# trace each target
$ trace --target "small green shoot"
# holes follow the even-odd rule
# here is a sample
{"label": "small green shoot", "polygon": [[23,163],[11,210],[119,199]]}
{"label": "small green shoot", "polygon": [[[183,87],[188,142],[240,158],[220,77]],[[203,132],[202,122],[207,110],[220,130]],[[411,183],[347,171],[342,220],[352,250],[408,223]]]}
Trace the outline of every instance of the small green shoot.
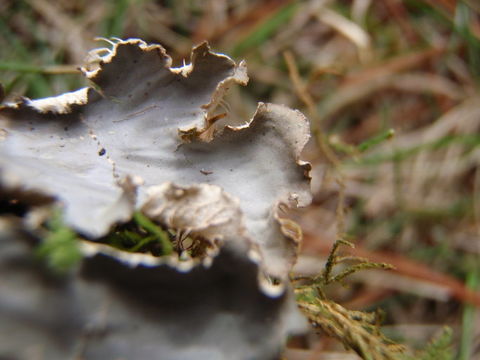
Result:
{"label": "small green shoot", "polygon": [[36,253],[39,257],[44,259],[50,268],[55,272],[62,274],[67,272],[77,264],[81,260],[82,256],[77,242],[78,238],[76,233],[66,226],[63,223],[60,212],[56,212],[48,222],[47,227],[48,231],[47,235],[37,249]]}
{"label": "small green shoot", "polygon": [[[354,244],[344,239],[337,239],[335,242],[330,253],[324,270],[320,276],[315,279],[320,282],[323,286],[337,282],[342,282],[348,276],[360,270],[373,269],[382,269],[386,270],[393,269],[393,266],[385,263],[375,263],[362,258],[349,256],[347,257],[339,256],[338,254],[340,246],[346,246],[354,248]],[[336,275],[332,275],[333,268],[338,264],[347,261],[359,261],[359,263],[350,266]]]}
{"label": "small green shoot", "polygon": [[369,149],[370,148],[380,144],[387,140],[388,140],[394,137],[395,133],[394,129],[389,129],[371,138],[366,140],[358,145],[357,148],[359,152],[363,152]]}
{"label": "small green shoot", "polygon": [[329,137],[329,145],[337,151],[345,154],[354,156],[354,158],[364,152],[371,148],[381,144],[388,140],[392,139],[395,135],[395,129],[388,129],[364,141],[357,146],[340,141],[337,137]]}
{"label": "small green shoot", "polygon": [[404,355],[399,358],[402,360],[454,360],[454,354],[452,349],[453,333],[451,328],[445,327],[440,335],[435,338],[422,350],[418,352],[413,356],[408,355]]}

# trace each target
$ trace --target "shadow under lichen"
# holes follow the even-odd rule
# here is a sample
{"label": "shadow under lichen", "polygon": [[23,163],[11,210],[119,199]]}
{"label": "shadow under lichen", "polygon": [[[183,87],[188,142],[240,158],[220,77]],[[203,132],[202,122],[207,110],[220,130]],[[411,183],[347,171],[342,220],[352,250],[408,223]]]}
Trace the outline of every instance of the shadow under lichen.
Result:
{"label": "shadow under lichen", "polygon": [[286,315],[292,300],[287,292],[276,298],[263,295],[257,284],[258,269],[256,264],[223,248],[210,267],[196,266],[186,274],[166,265],[154,266],[139,265],[134,267],[108,255],[100,254],[84,259],[78,269],[60,278],[49,274],[44,264],[35,259],[29,245],[14,237],[1,236],[0,241],[0,267],[3,279],[0,285],[0,356],[26,360],[33,355],[51,359],[61,359],[78,356],[89,359],[111,359],[119,357],[137,359],[273,359],[278,358],[286,333]]}

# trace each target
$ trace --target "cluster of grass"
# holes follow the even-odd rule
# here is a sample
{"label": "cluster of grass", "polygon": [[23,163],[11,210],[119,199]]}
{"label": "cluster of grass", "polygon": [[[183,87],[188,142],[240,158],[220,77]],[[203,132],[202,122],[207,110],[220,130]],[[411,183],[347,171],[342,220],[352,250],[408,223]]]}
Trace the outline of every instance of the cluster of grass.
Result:
{"label": "cluster of grass", "polygon": [[[207,255],[207,249],[212,245],[201,237],[194,237],[177,230],[164,228],[150,219],[140,211],[136,211],[131,220],[116,226],[105,236],[95,239],[95,243],[105,244],[119,250],[134,253],[143,253],[158,257],[175,255],[181,260],[201,258]],[[68,274],[80,264],[83,257],[80,243],[88,241],[64,224],[62,217],[61,210],[57,209],[49,220],[42,226],[43,236],[40,240],[36,249],[36,256],[49,267],[53,274],[61,276]]]}
{"label": "cluster of grass", "polygon": [[[174,235],[163,229],[158,225],[153,222],[140,212],[136,212],[132,220],[125,224],[121,225],[114,229],[105,237],[96,241],[107,244],[122,251],[135,252],[147,252],[156,256],[168,256],[174,251],[173,246],[173,241]],[[84,240],[76,233],[64,224],[60,210],[57,210],[45,225],[43,238],[36,249],[36,254],[40,259],[46,263],[53,273],[61,276],[73,269],[81,262],[83,256],[80,247],[80,242]]]}
{"label": "cluster of grass", "polygon": [[[389,251],[429,266],[432,272],[452,275],[471,289],[479,288],[478,247],[480,177],[479,173],[480,117],[478,108],[480,73],[480,10],[475,1],[384,0],[379,2],[359,1],[259,1],[251,0],[225,1],[184,0],[156,2],[137,0],[75,2],[60,0],[51,3],[41,0],[5,0],[0,5],[0,78],[8,100],[20,95],[41,97],[75,89],[86,84],[76,71],[87,51],[96,46],[94,37],[137,37],[165,45],[176,65],[188,58],[191,45],[207,39],[215,50],[247,61],[251,83],[244,89],[233,89],[227,97],[229,117],[248,120],[258,101],[282,103],[298,108],[309,116],[316,140],[305,155],[313,164],[318,186],[314,188],[314,204],[299,220],[307,232],[306,250],[315,248],[315,242],[326,242],[331,247],[338,238],[354,239],[358,247],[378,251]],[[479,311],[474,306],[454,300],[443,302],[433,297],[413,295],[397,296],[394,283],[381,299],[362,304],[362,308],[370,309],[382,304],[387,314],[387,323],[393,327],[399,324],[449,325],[456,330],[454,338],[459,359],[466,360],[473,355],[478,327],[473,319]],[[163,237],[144,224],[140,236],[122,232],[118,246],[129,246],[136,251]],[[346,296],[334,287],[322,289],[329,298],[347,302],[370,290],[369,286],[356,280]],[[52,223],[53,232],[46,244],[61,243],[56,234],[68,231]],[[440,349],[446,341],[442,336],[432,347]],[[54,262],[67,265],[70,260],[59,257]]]}

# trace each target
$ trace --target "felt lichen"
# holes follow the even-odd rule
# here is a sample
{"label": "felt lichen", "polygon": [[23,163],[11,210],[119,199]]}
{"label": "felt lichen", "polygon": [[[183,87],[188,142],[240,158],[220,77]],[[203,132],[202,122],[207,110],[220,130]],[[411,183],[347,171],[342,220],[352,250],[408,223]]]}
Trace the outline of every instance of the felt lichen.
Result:
{"label": "felt lichen", "polygon": [[160,46],[146,44],[138,39],[118,42],[101,57],[97,68],[86,67],[83,73],[101,89],[89,88],[51,98],[36,100],[25,99],[18,103],[0,107],[0,125],[7,135],[0,143],[0,180],[4,188],[35,191],[55,198],[64,204],[66,224],[89,238],[104,236],[114,224],[129,220],[134,212],[141,209],[156,198],[151,189],[169,181],[179,186],[190,186],[204,183],[217,186],[238,201],[238,221],[244,225],[244,236],[254,242],[264,261],[265,270],[273,276],[285,278],[296,254],[295,239],[290,240],[291,232],[284,234],[278,215],[279,204],[291,206],[307,205],[310,200],[308,177],[309,165],[300,161],[299,155],[309,136],[308,121],[299,113],[279,105],[261,104],[248,125],[237,127],[228,126],[220,132],[211,132],[209,139],[202,136],[212,127],[211,117],[225,89],[232,83],[244,84],[247,80],[244,63],[237,65],[226,56],[212,53],[204,43],[192,51],[192,63],[181,68],[170,68],[171,60]]}
{"label": "felt lichen", "polygon": [[[303,328],[288,281],[288,275],[297,255],[301,234],[297,225],[284,218],[280,209],[307,205],[310,201],[309,176],[310,165],[300,160],[300,154],[309,137],[309,123],[302,114],[281,105],[260,103],[253,117],[242,126],[231,125],[228,115],[216,112],[222,96],[233,83],[246,84],[248,79],[244,62],[237,64],[227,56],[213,53],[205,42],[192,50],[191,63],[179,68],[172,68],[170,58],[160,45],[149,45],[139,39],[113,40],[111,48],[96,49],[90,53],[90,62],[81,70],[94,86],[50,98],[34,100],[26,99],[0,106],[0,190],[6,197],[20,197],[26,209],[20,228],[36,239],[45,229],[44,224],[57,208],[61,207],[63,223],[41,244],[38,251],[58,264],[58,249],[67,244],[64,239],[75,241],[83,258],[77,272],[67,274],[63,285],[58,284],[50,292],[35,285],[35,265],[31,264],[26,282],[36,289],[44,300],[44,314],[74,317],[68,324],[44,324],[33,316],[39,303],[33,303],[11,314],[27,319],[22,323],[4,321],[0,331],[16,324],[18,331],[30,334],[34,344],[49,348],[42,356],[53,359],[76,355],[91,359],[110,357],[178,359],[201,358],[273,358],[278,354],[287,333]],[[64,329],[57,345],[43,335],[54,328]],[[8,247],[12,239],[0,230],[1,246]],[[191,333],[180,345],[176,335],[179,330]],[[18,258],[29,258],[28,253],[17,243]],[[28,221],[41,208],[44,221]],[[11,294],[18,288],[10,283],[0,293]],[[22,346],[12,340],[6,348],[14,352]],[[98,315],[107,304],[108,315]],[[6,306],[0,297],[0,311]],[[102,337],[94,335],[107,329]]]}

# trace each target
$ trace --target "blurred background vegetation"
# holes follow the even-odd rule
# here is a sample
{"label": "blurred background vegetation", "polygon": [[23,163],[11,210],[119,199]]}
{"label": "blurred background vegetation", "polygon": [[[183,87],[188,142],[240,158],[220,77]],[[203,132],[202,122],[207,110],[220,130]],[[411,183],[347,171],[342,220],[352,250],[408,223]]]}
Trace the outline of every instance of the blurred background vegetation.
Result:
{"label": "blurred background vegetation", "polygon": [[[480,359],[480,202],[480,3],[476,0],[337,0],[271,1],[249,0],[109,0],[1,0],[0,5],[0,78],[7,101],[23,96],[35,98],[53,95],[88,85],[78,71],[92,48],[105,46],[96,37],[136,37],[165,46],[177,67],[188,61],[191,46],[208,40],[214,50],[247,61],[250,79],[249,86],[232,88],[226,99],[225,109],[231,117],[244,121],[250,118],[258,101],[282,103],[301,110],[310,117],[314,136],[303,156],[313,164],[313,206],[291,214],[304,228],[305,241],[296,271],[305,274],[319,272],[334,241],[341,238],[354,242],[357,248],[345,252],[394,265],[397,271],[363,271],[349,279],[346,286],[331,286],[326,294],[349,309],[382,309],[386,312],[385,330],[389,335],[414,347],[425,343],[446,324],[453,329],[455,351],[458,359]],[[350,358],[337,343],[324,337],[311,336],[304,344],[291,343],[287,359],[317,359]]]}

